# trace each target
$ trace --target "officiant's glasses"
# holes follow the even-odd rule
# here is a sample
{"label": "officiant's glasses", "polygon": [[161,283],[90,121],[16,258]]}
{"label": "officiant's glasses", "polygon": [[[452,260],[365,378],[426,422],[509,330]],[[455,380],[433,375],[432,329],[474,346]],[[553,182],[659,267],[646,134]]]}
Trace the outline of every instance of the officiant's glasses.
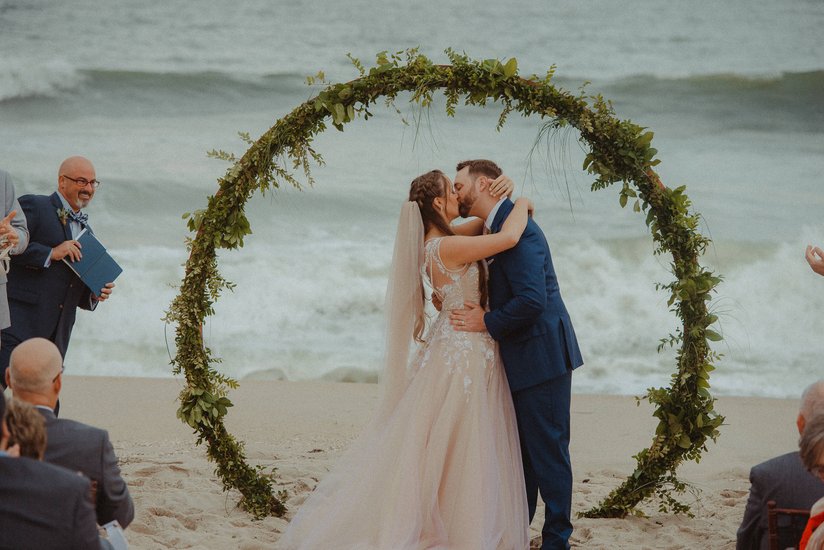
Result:
{"label": "officiant's glasses", "polygon": [[73,182],[82,188],[88,186],[86,185],[91,185],[95,190],[100,186],[101,182],[96,179],[90,181],[83,178],[74,178],[64,175],[61,176]]}
{"label": "officiant's glasses", "polygon": [[65,367],[63,366],[61,366],[60,372],[53,378],[52,383],[53,384],[55,383],[57,379],[64,371]]}

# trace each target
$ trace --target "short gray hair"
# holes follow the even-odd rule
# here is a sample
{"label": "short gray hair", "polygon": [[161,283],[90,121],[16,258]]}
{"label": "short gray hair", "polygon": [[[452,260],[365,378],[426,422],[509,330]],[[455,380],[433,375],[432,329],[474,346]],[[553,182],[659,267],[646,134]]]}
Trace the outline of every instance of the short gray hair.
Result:
{"label": "short gray hair", "polygon": [[807,421],[805,428],[799,443],[801,459],[806,469],[810,470],[817,466],[822,466],[817,461],[820,456],[824,453],[824,414],[819,413]]}
{"label": "short gray hair", "polygon": [[824,378],[813,383],[806,388],[802,394],[800,413],[806,421],[819,414],[824,414]]}

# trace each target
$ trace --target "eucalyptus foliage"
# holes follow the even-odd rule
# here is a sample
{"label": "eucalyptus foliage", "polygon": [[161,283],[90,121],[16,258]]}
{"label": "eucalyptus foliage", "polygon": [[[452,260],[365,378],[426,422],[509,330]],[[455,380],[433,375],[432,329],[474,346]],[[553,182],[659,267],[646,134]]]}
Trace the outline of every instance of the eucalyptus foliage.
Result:
{"label": "eucalyptus foliage", "polygon": [[360,77],[345,83],[327,84],[322,73],[307,80],[326,88],[278,121],[256,141],[241,133],[249,148],[240,159],[220,150],[209,154],[232,162],[204,210],[184,215],[194,236],[186,241],[190,253],[180,291],[167,312],[167,320],[176,323],[176,355],[172,362],[174,374],[184,374],[187,386],[181,391],[178,417],[196,431],[198,444],[204,443],[226,490],[235,488],[243,495],[239,504],[256,517],[284,514],[284,492],[273,493],[272,477],[247,464],[242,445],[225,429],[224,418],[232,404],[227,395],[238,383],[213,368],[219,361],[203,343],[202,326],[222,292],[233,287],[218,272],[216,250],[241,248],[251,229],[243,209],[251,195],[284,185],[302,187],[294,172],[301,172],[312,185],[311,164],[323,165],[322,157],[313,147],[313,139],[330,125],[340,131],[358,116],[368,120],[380,99],[391,108],[400,93],[409,92],[410,102],[428,109],[436,92],[444,93],[446,113],[453,117],[459,104],[483,106],[490,102],[502,106],[497,125],[499,129],[511,113],[542,118],[548,130],[570,125],[578,130],[582,146],[588,151],[582,168],[594,177],[592,191],[619,184],[618,199],[622,208],[631,202],[635,211],[644,214],[658,254],[671,254],[674,281],[658,286],[669,294],[668,306],[680,321],[679,331],[661,340],[661,346],[677,346],[677,365],[668,388],[650,388],[644,397],[654,405],[659,424],[649,447],[636,454],[637,469],[598,506],[581,515],[589,517],[621,517],[636,512],[637,504],[654,497],[663,511],[686,512],[689,508],[673,497],[686,487],[676,477],[676,468],[685,460],[699,460],[709,439],[716,440],[723,418],[713,410],[714,400],[707,389],[716,356],[707,341],[719,341],[720,335],[709,328],[718,318],[708,312],[708,302],[720,278],[700,265],[698,260],[710,242],[697,231],[699,216],[689,211],[691,205],[683,187],[665,188],[652,168],[659,163],[652,145],[653,133],[627,120],[616,119],[611,104],[600,96],[574,95],[552,84],[554,65],[544,76],[519,77],[516,59],[476,61],[448,49],[449,65],[437,65],[414,49],[390,54],[382,51],[368,70],[356,59],[350,58]]}

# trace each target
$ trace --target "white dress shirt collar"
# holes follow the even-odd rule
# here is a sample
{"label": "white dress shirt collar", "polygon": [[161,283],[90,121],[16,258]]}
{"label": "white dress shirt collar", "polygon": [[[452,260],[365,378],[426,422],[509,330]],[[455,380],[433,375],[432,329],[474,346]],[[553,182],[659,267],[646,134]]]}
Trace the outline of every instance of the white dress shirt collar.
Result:
{"label": "white dress shirt collar", "polygon": [[503,196],[493,208],[486,219],[484,224],[487,230],[491,231],[492,227],[492,223],[493,223],[496,215],[501,206],[507,198],[506,196]]}

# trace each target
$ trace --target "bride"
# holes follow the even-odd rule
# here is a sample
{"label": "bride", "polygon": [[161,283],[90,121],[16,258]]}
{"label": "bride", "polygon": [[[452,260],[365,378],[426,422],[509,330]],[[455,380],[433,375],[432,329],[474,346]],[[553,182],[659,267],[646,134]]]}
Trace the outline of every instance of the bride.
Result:
{"label": "bride", "polygon": [[[448,177],[436,169],[416,178],[411,185],[408,202],[402,207],[386,299],[386,349],[382,397],[375,417],[298,511],[279,542],[279,548],[316,550],[320,548],[402,550],[446,549],[455,550],[520,550],[528,548],[528,514],[516,421],[509,388],[495,342],[487,333],[454,331],[449,321],[449,310],[463,307],[464,302],[485,303],[486,295],[483,259],[515,246],[527,223],[528,200],[519,199],[499,234],[481,235],[482,219],[453,227],[449,222],[459,217],[457,196]],[[442,304],[441,311],[424,336],[424,277]],[[413,339],[421,344],[409,362],[409,351]]]}

